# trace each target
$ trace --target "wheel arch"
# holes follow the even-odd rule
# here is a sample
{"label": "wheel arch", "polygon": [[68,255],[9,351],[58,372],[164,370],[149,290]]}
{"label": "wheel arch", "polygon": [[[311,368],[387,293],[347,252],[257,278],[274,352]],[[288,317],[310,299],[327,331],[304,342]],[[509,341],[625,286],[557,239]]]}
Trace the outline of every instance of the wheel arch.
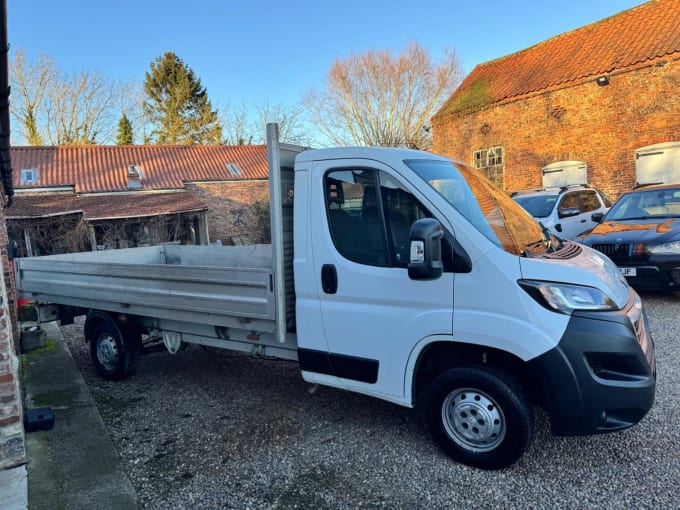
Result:
{"label": "wheel arch", "polygon": [[414,405],[420,401],[427,385],[439,375],[449,369],[469,365],[481,366],[504,372],[517,380],[532,401],[540,403],[542,399],[534,374],[529,370],[526,362],[512,353],[492,347],[449,340],[436,340],[424,346],[418,354],[412,372],[410,393],[411,401]]}
{"label": "wheel arch", "polygon": [[102,325],[106,326],[119,334],[121,338],[127,341],[137,338],[143,332],[135,317],[121,314],[114,314],[100,310],[92,310],[87,314],[83,331],[85,340],[88,343],[94,330]]}
{"label": "wheel arch", "polygon": [[118,333],[122,337],[122,331],[115,319],[108,313],[100,310],[93,310],[87,314],[84,327],[84,337],[86,342],[90,341],[95,330],[102,325],[104,325]]}

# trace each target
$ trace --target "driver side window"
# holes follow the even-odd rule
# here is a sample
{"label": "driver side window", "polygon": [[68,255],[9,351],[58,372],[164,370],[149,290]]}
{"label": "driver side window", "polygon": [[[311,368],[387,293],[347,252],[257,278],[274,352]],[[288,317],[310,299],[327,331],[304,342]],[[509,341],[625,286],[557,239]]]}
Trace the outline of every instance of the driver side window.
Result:
{"label": "driver side window", "polygon": [[387,173],[369,169],[344,169],[331,171],[325,175],[326,209],[330,234],[339,253],[350,260],[363,264],[387,267],[407,267],[410,247],[409,236],[411,224],[418,219],[431,216],[421,204],[397,181]]}

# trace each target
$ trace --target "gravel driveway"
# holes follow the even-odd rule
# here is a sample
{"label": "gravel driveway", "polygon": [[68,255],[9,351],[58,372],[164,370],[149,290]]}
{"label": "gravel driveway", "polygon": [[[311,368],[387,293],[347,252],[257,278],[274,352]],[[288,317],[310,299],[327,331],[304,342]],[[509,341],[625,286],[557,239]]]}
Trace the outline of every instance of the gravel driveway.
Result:
{"label": "gravel driveway", "polygon": [[143,357],[138,374],[117,384],[98,378],[91,363],[88,346],[82,339],[82,323],[61,328],[65,339],[98,404],[99,409],[143,507],[156,509],[249,508],[255,509],[456,508],[680,508],[680,338],[680,295],[643,295],[656,345],[658,380],[655,406],[641,423],[626,431],[598,436],[563,438],[551,437],[544,415],[538,414],[533,446],[516,465],[501,471],[485,472],[454,463],[437,448],[417,412],[364,396],[307,384],[302,380],[296,363],[257,359],[194,345],[175,355],[162,352]]}

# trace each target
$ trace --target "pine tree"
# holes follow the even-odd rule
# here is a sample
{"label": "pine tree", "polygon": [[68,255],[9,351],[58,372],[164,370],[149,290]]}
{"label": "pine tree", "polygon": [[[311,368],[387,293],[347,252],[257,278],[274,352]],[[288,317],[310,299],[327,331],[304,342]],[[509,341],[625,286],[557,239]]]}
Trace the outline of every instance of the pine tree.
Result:
{"label": "pine tree", "polygon": [[123,112],[118,124],[118,132],[116,140],[117,145],[129,145],[133,144],[133,132],[131,123],[126,114]]}
{"label": "pine tree", "polygon": [[153,127],[150,138],[153,143],[164,144],[222,144],[222,130],[216,110],[213,110],[205,89],[192,70],[174,53],[166,52],[162,57],[158,57],[150,66],[150,71],[145,73],[144,90],[147,96],[144,106],[145,113]]}

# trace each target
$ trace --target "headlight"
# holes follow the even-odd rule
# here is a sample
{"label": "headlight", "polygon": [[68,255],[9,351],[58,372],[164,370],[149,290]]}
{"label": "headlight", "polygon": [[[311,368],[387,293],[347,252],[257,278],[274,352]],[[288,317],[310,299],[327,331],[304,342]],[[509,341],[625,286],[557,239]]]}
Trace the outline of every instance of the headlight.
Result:
{"label": "headlight", "polygon": [[648,249],[650,253],[655,254],[661,254],[665,255],[676,254],[680,254],[680,241],[676,241],[657,245],[648,245]]}
{"label": "headlight", "polygon": [[542,305],[553,310],[566,314],[570,314],[576,310],[587,310],[596,311],[615,310],[619,309],[612,298],[597,288],[563,283],[547,282],[532,280],[519,280],[520,286]]}

